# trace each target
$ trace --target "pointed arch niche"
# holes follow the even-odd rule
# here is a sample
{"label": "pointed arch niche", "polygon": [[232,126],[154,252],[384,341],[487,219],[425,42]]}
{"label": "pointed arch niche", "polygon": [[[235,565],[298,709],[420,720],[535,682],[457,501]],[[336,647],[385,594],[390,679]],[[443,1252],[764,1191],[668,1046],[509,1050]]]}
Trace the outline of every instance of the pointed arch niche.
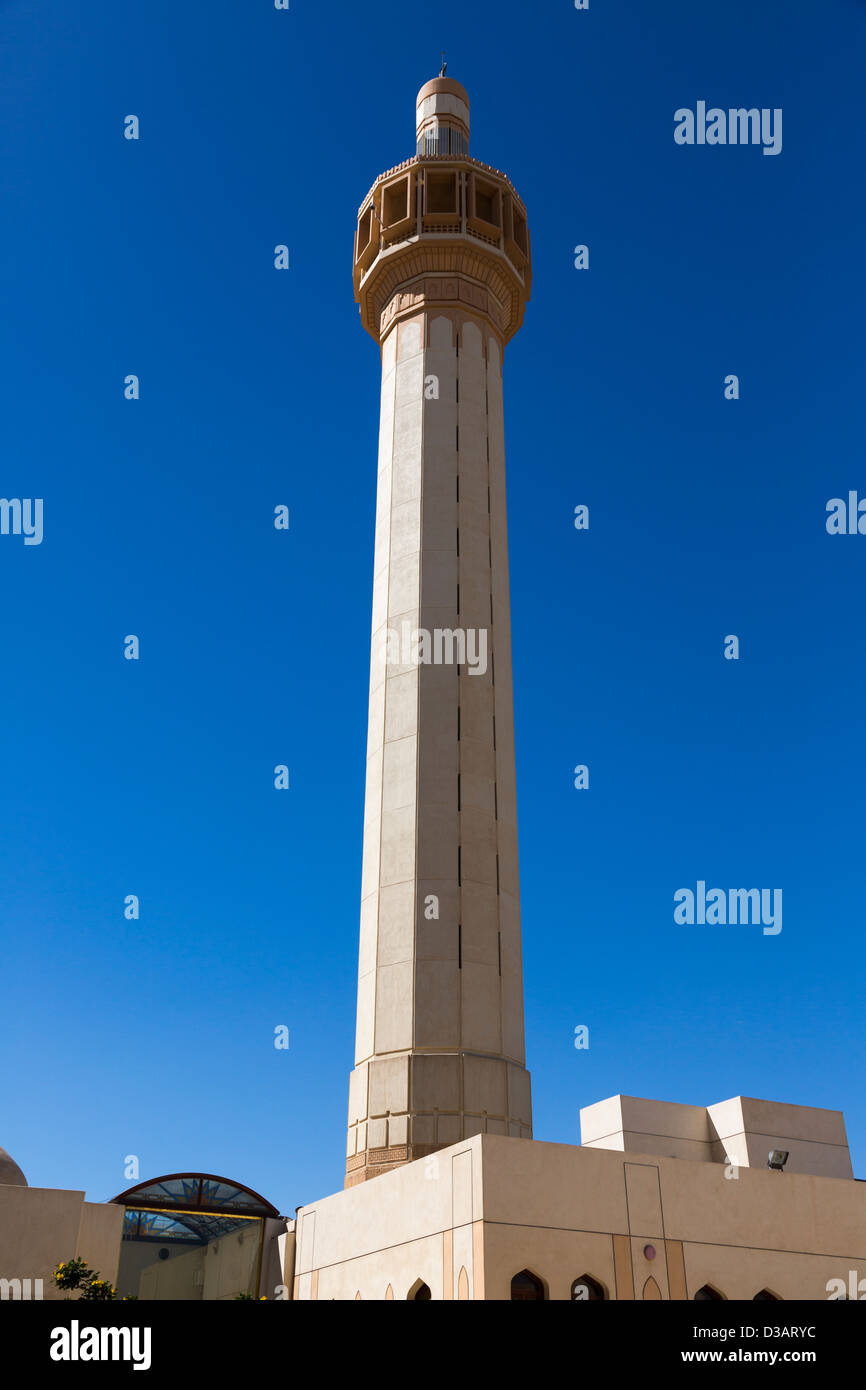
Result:
{"label": "pointed arch niche", "polygon": [[424,1281],[419,1278],[413,1284],[409,1290],[407,1296],[407,1301],[431,1301],[432,1297],[431,1291],[428,1285]]}
{"label": "pointed arch niche", "polygon": [[512,1276],[510,1297],[512,1301],[544,1301],[546,1297],[546,1290],[543,1281],[536,1275],[528,1269],[524,1269]]}

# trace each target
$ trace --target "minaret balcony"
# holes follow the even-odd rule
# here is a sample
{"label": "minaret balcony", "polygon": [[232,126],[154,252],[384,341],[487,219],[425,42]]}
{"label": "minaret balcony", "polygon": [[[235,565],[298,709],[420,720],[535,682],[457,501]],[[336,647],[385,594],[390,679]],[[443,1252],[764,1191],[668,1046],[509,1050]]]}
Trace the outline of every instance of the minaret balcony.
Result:
{"label": "minaret balcony", "polygon": [[391,290],[395,283],[395,272],[404,261],[409,278],[420,270],[454,269],[464,250],[467,272],[481,283],[507,284],[505,321],[509,326],[508,337],[517,328],[531,288],[531,254],[525,207],[505,174],[467,155],[417,155],[381,175],[362,204],[357,221],[354,263],[355,291],[368,332],[378,338],[382,290]]}

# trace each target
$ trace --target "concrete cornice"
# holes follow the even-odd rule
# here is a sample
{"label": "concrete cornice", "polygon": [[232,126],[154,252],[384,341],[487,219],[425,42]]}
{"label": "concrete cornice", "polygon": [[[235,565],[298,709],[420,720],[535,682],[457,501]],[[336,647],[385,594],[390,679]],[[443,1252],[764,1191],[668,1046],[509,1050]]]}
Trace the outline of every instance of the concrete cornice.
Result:
{"label": "concrete cornice", "polygon": [[[386,248],[380,252],[359,285],[358,296],[363,326],[378,343],[390,329],[397,315],[412,307],[417,308],[426,303],[458,305],[487,318],[505,343],[517,332],[522,323],[527,296],[525,288],[505,254],[497,248],[466,236],[426,234]],[[407,301],[395,305],[398,297]]]}

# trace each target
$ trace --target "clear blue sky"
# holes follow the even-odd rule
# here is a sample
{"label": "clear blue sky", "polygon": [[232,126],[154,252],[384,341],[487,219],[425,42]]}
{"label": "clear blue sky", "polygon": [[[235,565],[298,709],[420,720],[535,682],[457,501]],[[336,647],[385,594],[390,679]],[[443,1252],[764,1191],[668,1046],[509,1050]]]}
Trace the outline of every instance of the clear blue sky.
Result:
{"label": "clear blue sky", "polygon": [[[380,364],[352,299],[354,213],[376,175],[414,152],[414,94],[438,68],[440,48],[473,100],[472,153],[509,173],[529,208],[536,278],[525,324],[506,356],[506,407],[527,1030],[537,1139],[578,1142],[578,1108],[617,1092],[705,1105],[739,1094],[845,1110],[857,1173],[866,1175],[864,968],[866,697],[863,620],[866,537],[828,537],[826,500],[866,486],[863,431],[865,5],[854,0],[736,0],[714,7],[687,0],[514,3],[357,4],[296,0],[285,14],[266,0],[2,2],[0,12],[3,497],[44,498],[44,543],[0,535],[1,1036],[0,1138],[37,1186],[83,1187],[97,1201],[124,1189],[123,1157],[138,1154],[142,1177],[194,1167],[246,1181],[286,1211],[342,1187],[348,1071],[352,1067]],[[673,111],[697,104],[783,108],[783,152],[675,145]],[[784,928],[675,926],[673,892],[696,883],[784,889]],[[141,661],[122,659],[127,633],[141,636]],[[141,401],[123,400],[126,374],[141,376]],[[590,272],[573,269],[575,244],[590,245]],[[290,245],[291,270],[273,269],[275,244]],[[273,790],[275,764],[290,766],[291,790]],[[574,764],[590,765],[590,790],[573,789]],[[290,532],[271,527],[278,503],[291,507]],[[738,373],[741,400],[724,401],[723,378]],[[591,506],[590,531],[572,527],[577,503]],[[740,636],[740,661],[722,658],[727,633]],[[128,113],[141,118],[140,141],[122,139]],[[590,1027],[590,1050],[573,1049],[575,1025]],[[122,915],[129,893],[141,897],[140,922]],[[278,1024],[291,1029],[287,1054],[271,1045]]]}

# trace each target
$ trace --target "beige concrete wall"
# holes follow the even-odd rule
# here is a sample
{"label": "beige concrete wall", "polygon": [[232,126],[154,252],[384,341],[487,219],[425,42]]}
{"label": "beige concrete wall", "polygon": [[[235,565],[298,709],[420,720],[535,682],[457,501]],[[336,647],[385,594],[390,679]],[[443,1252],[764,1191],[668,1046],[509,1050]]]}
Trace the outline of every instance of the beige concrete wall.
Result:
{"label": "beige concrete wall", "polygon": [[[485,1267],[488,1298],[508,1300],[512,1275],[527,1267],[544,1281],[550,1300],[570,1300],[572,1283],[587,1273],[605,1286],[611,1299],[642,1299],[648,1279],[653,1278],[663,1300],[684,1297],[676,1280],[676,1268],[663,1242],[655,1243],[656,1257],[651,1262],[642,1255],[646,1240],[634,1237],[630,1242],[630,1257],[616,1270],[615,1237],[542,1228],[485,1225]],[[841,1277],[847,1285],[849,1268],[859,1268],[861,1277],[866,1276],[866,1261],[779,1251],[758,1250],[744,1247],[686,1243],[683,1249],[686,1297],[690,1299],[705,1284],[711,1284],[729,1300],[752,1300],[761,1289],[768,1289],[781,1299],[819,1301],[826,1299],[828,1280]]]}
{"label": "beige concrete wall", "polygon": [[580,1275],[589,1274],[604,1285],[612,1299],[617,1295],[613,1239],[611,1235],[589,1231],[543,1230],[526,1226],[485,1223],[484,1238],[485,1296],[489,1300],[510,1300],[511,1277],[526,1268],[544,1282],[548,1299],[570,1301],[572,1284]]}
{"label": "beige concrete wall", "polygon": [[[197,1248],[164,1261],[154,1259],[141,1271],[138,1296],[143,1301],[201,1301],[203,1296],[206,1249]],[[155,1254],[155,1248],[150,1253]]]}
{"label": "beige concrete wall", "polygon": [[434,1299],[456,1297],[463,1272],[469,1298],[476,1297],[476,1240],[474,1229],[481,1216],[480,1136],[302,1208],[298,1213],[294,1296],[303,1299],[354,1299],[358,1292],[363,1299],[383,1300],[390,1285],[395,1301],[404,1300],[419,1278],[429,1285]]}
{"label": "beige concrete wall", "polygon": [[[587,1233],[600,1230],[628,1237],[635,1290],[640,1291],[648,1277],[654,1276],[666,1298],[667,1262],[664,1241],[682,1242],[688,1297],[707,1281],[731,1298],[751,1298],[765,1285],[786,1298],[824,1298],[826,1281],[856,1268],[866,1275],[866,1184],[758,1168],[733,1170],[724,1165],[538,1143],[504,1146],[486,1137],[482,1153],[485,1249],[498,1252],[504,1239],[511,1264],[524,1253],[534,1272],[560,1290],[568,1280],[563,1258],[563,1227],[570,1233],[572,1279],[578,1277],[589,1253]],[[502,1287],[519,1268],[496,1266],[485,1256],[487,1288]],[[656,1246],[656,1260],[645,1261],[641,1252],[647,1243]],[[586,1270],[604,1282],[609,1264]],[[491,1226],[509,1226],[508,1236],[491,1235]]]}
{"label": "beige concrete wall", "polygon": [[87,1261],[91,1268],[99,1270],[102,1276],[116,1284],[123,1224],[123,1208],[110,1203],[93,1203],[85,1201],[82,1206],[77,1252]]}
{"label": "beige concrete wall", "polygon": [[390,1286],[395,1301],[404,1301],[419,1278],[428,1284],[433,1300],[443,1299],[444,1275],[443,1241],[441,1234],[424,1240],[411,1241],[392,1250],[386,1265],[378,1254],[361,1257],[320,1271],[317,1289],[317,1300],[354,1300],[359,1292],[362,1300],[383,1301]]}
{"label": "beige concrete wall", "polygon": [[266,1218],[264,1224],[259,1293],[272,1301],[277,1295],[277,1290],[283,1290],[279,1297],[289,1299],[294,1273],[294,1236],[293,1223],[283,1218]]}
{"label": "beige concrete wall", "polygon": [[745,1097],[737,1097],[707,1108],[714,1141],[713,1156],[720,1161],[726,1153],[737,1164],[763,1168],[772,1149],[788,1150],[789,1158],[785,1169],[786,1173],[808,1173],[824,1177],[852,1178],[853,1172],[842,1112],[766,1101]]}
{"label": "beige concrete wall", "polygon": [[153,1267],[153,1272],[147,1279],[151,1284],[157,1269],[164,1270],[167,1263],[182,1259],[190,1253],[189,1247],[167,1241],[164,1246],[169,1252],[167,1261],[157,1261],[157,1253],[160,1247],[154,1243],[146,1242],[121,1242],[121,1255],[118,1271],[117,1286],[119,1295],[138,1294],[142,1272]]}
{"label": "beige concrete wall", "polygon": [[44,1300],[64,1299],[69,1295],[51,1285],[50,1276],[60,1262],[80,1256],[105,1279],[116,1281],[124,1209],[118,1206],[86,1203],[84,1192],[14,1186],[0,1186],[0,1279],[42,1279]]}
{"label": "beige concrete wall", "polygon": [[[141,1300],[208,1301],[232,1301],[242,1292],[255,1292],[259,1260],[261,1225],[258,1221],[249,1221],[208,1244],[162,1261],[155,1258],[141,1271],[140,1296]],[[158,1246],[154,1244],[151,1251],[155,1255]]]}
{"label": "beige concrete wall", "polygon": [[706,1108],[619,1095],[580,1109],[581,1146],[664,1155],[709,1162],[713,1155],[711,1141],[713,1137]]}
{"label": "beige concrete wall", "polygon": [[842,1112],[738,1097],[705,1108],[625,1096],[613,1096],[580,1111],[582,1146],[722,1163],[730,1161],[740,1166],[765,1167],[770,1150],[788,1150],[787,1172],[851,1179],[853,1173]]}
{"label": "beige concrete wall", "polygon": [[384,1299],[389,1286],[395,1299],[404,1299],[415,1280],[423,1277],[435,1298],[454,1299],[465,1267],[470,1298],[507,1299],[512,1277],[526,1268],[543,1281],[550,1299],[570,1299],[572,1284],[586,1274],[601,1283],[612,1299],[690,1299],[707,1282],[729,1299],[752,1299],[763,1287],[785,1299],[823,1300],[829,1279],[866,1278],[866,1184],[805,1174],[781,1173],[645,1154],[516,1140],[487,1134],[400,1168],[301,1211],[296,1297]]}
{"label": "beige concrete wall", "polygon": [[[848,1286],[850,1269],[859,1269],[859,1278],[866,1278],[866,1257],[835,1256],[718,1245],[704,1245],[694,1241],[683,1248],[689,1299],[705,1284],[713,1285],[729,1300],[753,1300],[759,1291],[766,1289],[785,1300],[825,1301],[828,1297],[827,1282],[840,1277]],[[861,1236],[860,1249],[866,1247]]]}

